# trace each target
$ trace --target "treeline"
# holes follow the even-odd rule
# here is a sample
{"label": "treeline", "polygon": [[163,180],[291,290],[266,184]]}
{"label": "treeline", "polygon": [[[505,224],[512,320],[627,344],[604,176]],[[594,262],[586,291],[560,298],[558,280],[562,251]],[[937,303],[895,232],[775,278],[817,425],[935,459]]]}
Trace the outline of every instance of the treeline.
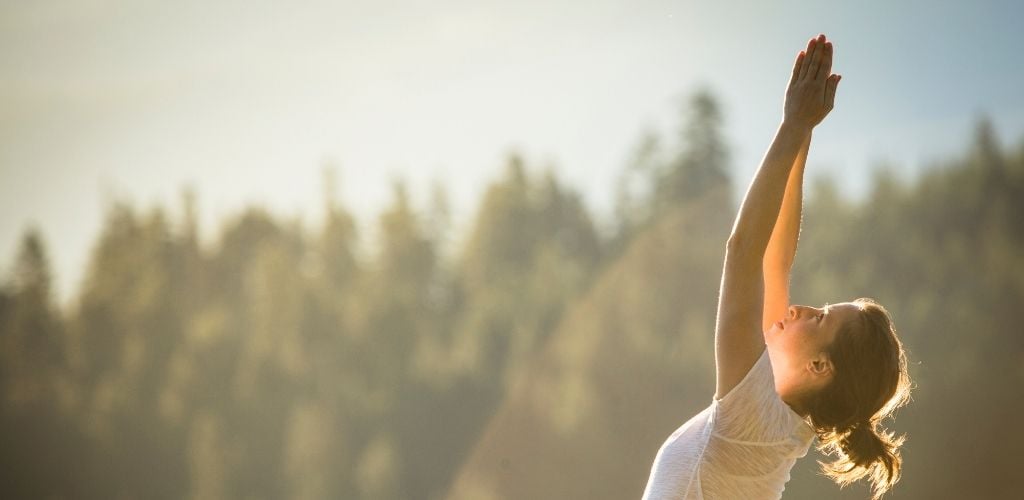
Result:
{"label": "treeline", "polygon": [[[177,217],[160,207],[143,212],[123,202],[110,207],[81,288],[67,311],[54,306],[45,245],[37,230],[28,231],[0,295],[0,462],[5,472],[4,496],[95,498],[638,498],[657,447],[674,428],[708,402],[713,390],[713,315],[724,240],[735,208],[719,109],[711,95],[698,93],[688,103],[680,129],[667,142],[652,134],[642,139],[618,183],[617,209],[609,231],[601,230],[576,193],[549,170],[538,172],[511,154],[500,178],[487,188],[463,245],[450,255],[442,251],[449,232],[442,188],[431,208],[414,208],[401,181],[374,228],[373,253],[360,253],[362,235],[341,201],[326,195],[326,222],[314,229],[254,207],[226,221],[210,246],[199,243],[195,197],[186,194]],[[872,295],[892,310],[911,353],[918,391],[894,428],[908,433],[905,480],[895,488],[893,498],[997,498],[1020,489],[1011,453],[1024,439],[1005,429],[1024,408],[1020,392],[1024,339],[1014,313],[1024,301],[1024,151],[1004,153],[983,121],[970,152],[906,185],[882,171],[864,202],[844,200],[829,179],[812,185],[794,281],[795,300],[811,304]],[[787,490],[787,498],[836,497],[837,489],[813,474],[814,460],[804,459]]]}
{"label": "treeline", "polygon": [[[186,192],[177,218],[161,207],[143,212],[123,202],[110,206],[82,285],[68,311],[55,308],[45,246],[37,230],[25,234],[13,272],[0,293],[0,429],[0,458],[9,481],[2,489],[18,497],[385,498],[439,498],[509,386],[548,338],[569,303],[581,295],[626,239],[654,216],[638,199],[622,196],[621,219],[610,237],[602,237],[576,192],[562,184],[553,171],[533,172],[514,154],[509,156],[503,176],[487,189],[465,245],[448,258],[440,251],[448,232],[444,189],[437,189],[433,206],[417,211],[401,181],[395,184],[392,204],[378,217],[373,245],[363,245],[351,214],[328,194],[326,223],[313,230],[254,207],[224,222],[214,245],[199,244],[195,197]],[[717,112],[709,95],[698,95],[689,112],[691,125],[717,134]],[[651,181],[667,172],[644,171]],[[376,248],[372,255],[359,254],[364,247]]]}

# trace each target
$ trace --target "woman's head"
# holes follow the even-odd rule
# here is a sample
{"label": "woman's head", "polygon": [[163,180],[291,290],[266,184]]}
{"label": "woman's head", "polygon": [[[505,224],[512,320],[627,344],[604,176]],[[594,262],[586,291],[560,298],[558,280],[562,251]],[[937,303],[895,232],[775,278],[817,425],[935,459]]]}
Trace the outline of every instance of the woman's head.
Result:
{"label": "woman's head", "polygon": [[765,335],[774,368],[778,365],[776,385],[783,399],[811,421],[819,437],[819,449],[839,456],[832,464],[823,464],[824,472],[842,486],[867,476],[872,480],[876,498],[889,489],[899,478],[901,461],[898,449],[904,439],[878,429],[879,422],[909,400],[910,383],[905,352],[886,309],[870,299],[862,298],[851,302],[818,308],[799,306],[791,307],[787,318],[773,326]]}

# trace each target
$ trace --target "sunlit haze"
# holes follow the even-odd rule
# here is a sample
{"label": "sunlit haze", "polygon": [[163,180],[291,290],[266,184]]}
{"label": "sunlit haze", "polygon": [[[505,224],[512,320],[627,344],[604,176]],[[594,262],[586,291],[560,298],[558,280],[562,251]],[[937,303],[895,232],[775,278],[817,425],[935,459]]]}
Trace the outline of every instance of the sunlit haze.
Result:
{"label": "sunlit haze", "polygon": [[800,6],[796,2],[588,1],[298,2],[138,2],[86,0],[71,2],[3,2],[0,11],[0,265],[5,272],[15,256],[18,238],[31,223],[42,229],[62,301],[75,292],[109,201],[125,199],[144,209],[158,205],[180,215],[180,192],[188,184],[197,190],[202,234],[212,237],[225,217],[256,203],[315,227],[322,217],[322,170],[326,164],[338,167],[338,199],[367,228],[390,199],[392,179],[406,179],[416,207],[426,207],[432,183],[441,182],[449,191],[457,234],[468,222],[486,185],[500,175],[507,153],[518,150],[532,172],[550,165],[600,219],[610,212],[614,183],[644,129],[674,141],[681,104],[697,88],[708,88],[721,100],[737,189],[745,187],[781,117],[782,94],[795,53],[814,33],[825,32],[836,45],[835,72],[843,75],[833,116],[816,132],[808,174],[839,177],[846,196],[862,195],[872,170],[885,163],[908,178],[945,155],[959,152],[979,116],[990,116],[1005,146],[1019,147],[1024,128],[1021,4],[1013,2],[821,2]]}

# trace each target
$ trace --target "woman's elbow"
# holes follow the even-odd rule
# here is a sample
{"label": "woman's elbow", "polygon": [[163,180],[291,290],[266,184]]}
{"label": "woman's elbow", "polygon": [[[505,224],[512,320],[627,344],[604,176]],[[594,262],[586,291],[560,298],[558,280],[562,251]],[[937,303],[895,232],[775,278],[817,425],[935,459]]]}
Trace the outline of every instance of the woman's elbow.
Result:
{"label": "woman's elbow", "polygon": [[765,248],[762,246],[759,247],[746,236],[740,233],[733,232],[729,237],[726,243],[726,255],[732,260],[743,260],[760,261],[763,257]]}
{"label": "woman's elbow", "polygon": [[749,239],[741,233],[733,231],[730,235],[726,243],[726,251],[731,254],[737,254],[742,253],[749,249]]}

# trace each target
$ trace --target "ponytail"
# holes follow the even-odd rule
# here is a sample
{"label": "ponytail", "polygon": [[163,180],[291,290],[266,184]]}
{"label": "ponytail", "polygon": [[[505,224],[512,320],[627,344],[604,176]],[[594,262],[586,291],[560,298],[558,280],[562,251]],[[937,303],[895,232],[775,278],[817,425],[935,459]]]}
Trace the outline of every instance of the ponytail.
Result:
{"label": "ponytail", "polygon": [[819,438],[818,450],[836,458],[832,463],[819,462],[824,474],[842,487],[863,478],[871,480],[872,500],[879,500],[900,478],[902,461],[899,450],[906,436],[897,436],[880,428],[879,423],[909,401],[911,388],[905,352],[886,310],[870,299],[858,299],[853,302],[860,307],[859,319],[846,322],[837,333],[827,352],[835,369],[831,383],[806,401],[809,420]]}
{"label": "ponytail", "polygon": [[879,430],[875,421],[862,421],[855,424],[845,432],[827,432],[819,436],[820,444],[817,449],[827,454],[837,456],[836,460],[829,464],[821,463],[823,472],[841,487],[866,477],[872,484],[872,499],[877,500],[899,480],[902,462],[899,448],[905,440],[905,436],[898,436]]}

